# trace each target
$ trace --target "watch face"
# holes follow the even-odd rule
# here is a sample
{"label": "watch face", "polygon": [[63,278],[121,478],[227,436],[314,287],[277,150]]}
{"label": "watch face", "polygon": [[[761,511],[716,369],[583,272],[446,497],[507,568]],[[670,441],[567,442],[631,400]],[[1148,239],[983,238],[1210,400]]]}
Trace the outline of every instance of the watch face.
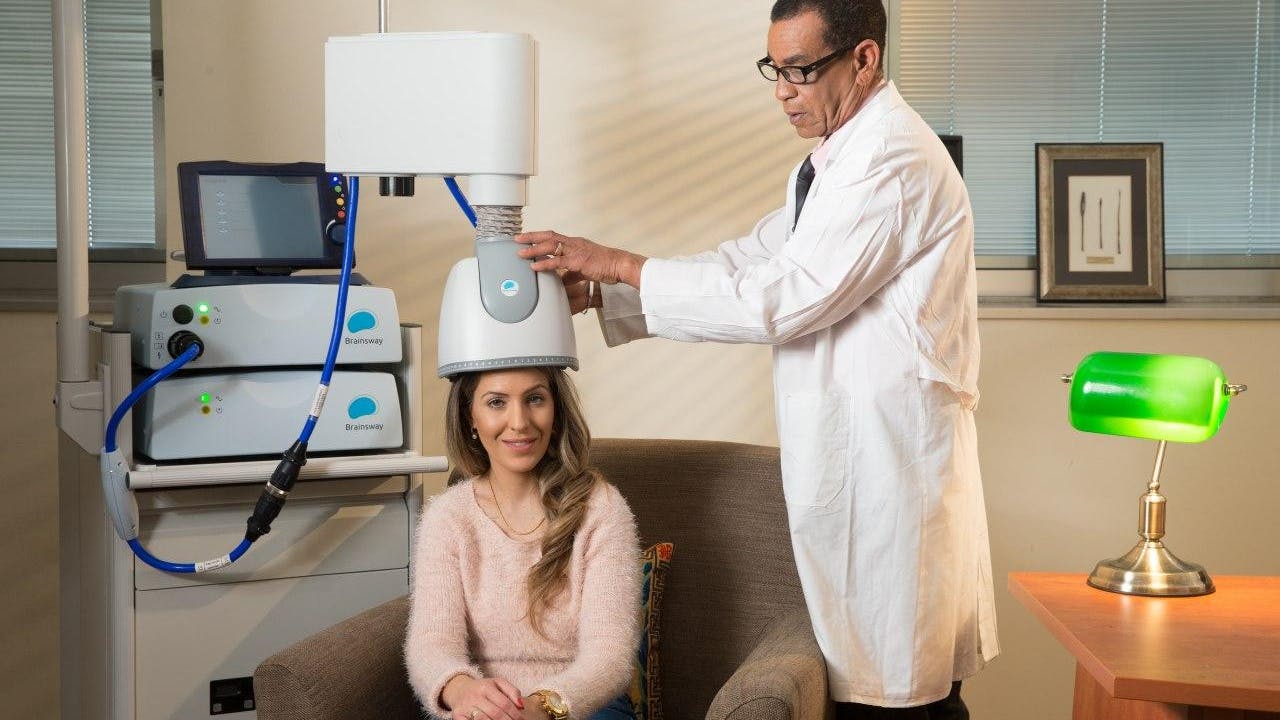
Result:
{"label": "watch face", "polygon": [[552,712],[558,715],[568,713],[568,706],[557,693],[548,691],[545,695],[546,702]]}

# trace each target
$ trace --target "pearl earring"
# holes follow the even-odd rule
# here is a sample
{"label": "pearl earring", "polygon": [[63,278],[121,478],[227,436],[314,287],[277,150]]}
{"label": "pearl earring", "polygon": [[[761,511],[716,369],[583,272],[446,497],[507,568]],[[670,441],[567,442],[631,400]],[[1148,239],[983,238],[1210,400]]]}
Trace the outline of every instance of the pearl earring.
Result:
{"label": "pearl earring", "polygon": [[478,440],[478,432],[474,427],[471,432],[471,436],[472,440]]}

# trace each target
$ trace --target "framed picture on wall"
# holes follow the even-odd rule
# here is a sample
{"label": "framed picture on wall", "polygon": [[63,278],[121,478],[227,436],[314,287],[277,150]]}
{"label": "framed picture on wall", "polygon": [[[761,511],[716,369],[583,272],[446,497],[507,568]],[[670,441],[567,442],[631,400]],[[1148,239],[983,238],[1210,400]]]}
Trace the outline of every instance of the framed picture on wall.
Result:
{"label": "framed picture on wall", "polygon": [[1161,143],[1126,144],[1114,143],[1078,144],[1036,143],[1038,280],[1037,299],[1043,302],[1159,302],[1166,300],[1163,231],[1163,147]]}
{"label": "framed picture on wall", "polygon": [[940,134],[939,136],[952,159],[959,173],[963,176],[963,137],[959,135],[949,134]]}

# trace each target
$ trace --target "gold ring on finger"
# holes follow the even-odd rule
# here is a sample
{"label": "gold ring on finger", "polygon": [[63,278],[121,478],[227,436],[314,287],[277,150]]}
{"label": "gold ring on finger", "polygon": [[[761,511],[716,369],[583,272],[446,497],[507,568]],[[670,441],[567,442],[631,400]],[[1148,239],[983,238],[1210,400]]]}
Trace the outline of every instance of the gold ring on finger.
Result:
{"label": "gold ring on finger", "polygon": [[556,249],[553,255],[558,257],[561,256],[562,249],[563,243],[562,241],[558,241]]}

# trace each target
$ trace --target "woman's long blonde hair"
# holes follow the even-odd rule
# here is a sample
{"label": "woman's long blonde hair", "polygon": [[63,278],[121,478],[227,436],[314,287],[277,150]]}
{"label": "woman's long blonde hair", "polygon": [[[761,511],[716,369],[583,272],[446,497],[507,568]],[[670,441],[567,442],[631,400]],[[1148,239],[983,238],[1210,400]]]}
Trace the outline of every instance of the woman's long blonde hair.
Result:
{"label": "woman's long blonde hair", "polygon": [[[543,613],[568,583],[568,568],[576,535],[586,514],[588,500],[600,475],[588,465],[590,435],[574,385],[563,369],[538,367],[545,377],[552,396],[555,410],[551,438],[545,455],[534,468],[548,525],[542,540],[542,556],[529,571],[526,584],[528,599],[528,616],[534,631],[543,636]],[[483,372],[461,374],[452,378],[445,419],[447,453],[456,471],[475,479],[490,471],[490,460],[482,444],[471,436],[472,426],[471,408],[475,391]]]}

